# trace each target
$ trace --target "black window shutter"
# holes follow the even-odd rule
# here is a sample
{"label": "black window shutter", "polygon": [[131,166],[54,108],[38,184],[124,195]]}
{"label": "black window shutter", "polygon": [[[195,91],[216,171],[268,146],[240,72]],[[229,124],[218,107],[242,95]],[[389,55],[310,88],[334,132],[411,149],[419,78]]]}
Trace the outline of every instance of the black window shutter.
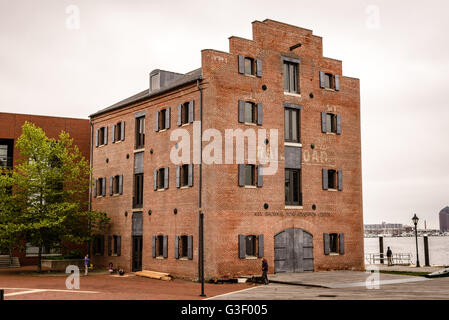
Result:
{"label": "black window shutter", "polygon": [[159,113],[160,112],[156,111],[155,116],[155,127],[154,131],[158,132],[159,130]]}
{"label": "black window shutter", "polygon": [[263,185],[263,167],[260,165],[258,165],[257,168],[257,187],[262,187]]}
{"label": "black window shutter", "polygon": [[239,234],[238,237],[238,241],[239,257],[240,259],[244,259],[246,256],[246,250],[245,235]]}
{"label": "black window shutter", "polygon": [[340,254],[344,254],[345,253],[344,244],[344,233],[340,233],[339,236],[339,252]]}
{"label": "black window shutter", "polygon": [[241,100],[239,100],[238,103],[238,120],[240,123],[244,123],[245,121],[245,101]]}
{"label": "black window shutter", "polygon": [[163,257],[166,258],[168,257],[168,236],[166,235],[164,236],[163,237]]}
{"label": "black window shutter", "polygon": [[326,114],[327,113],[323,112],[321,114],[321,124],[322,132],[325,133],[327,132],[326,121]]}
{"label": "black window shutter", "polygon": [[164,171],[164,189],[168,189],[169,187],[169,167],[166,167]]}
{"label": "black window shutter", "polygon": [[337,116],[337,131],[336,133],[340,135],[341,133],[341,115],[337,115],[336,118]]}
{"label": "black window shutter", "polygon": [[99,145],[99,131],[98,128],[96,131],[95,144],[97,148]]}
{"label": "black window shutter", "polygon": [[325,88],[325,73],[321,71],[320,72],[320,88]]}
{"label": "black window shutter", "polygon": [[177,125],[180,126],[181,126],[182,122],[182,104],[179,104],[178,107],[178,112]]}
{"label": "black window shutter", "polygon": [[244,56],[240,56],[239,54],[238,59],[238,71],[240,74],[244,74],[245,70],[244,61],[245,60]]}
{"label": "black window shutter", "polygon": [[156,190],[157,190],[157,180],[158,170],[156,169],[154,169],[153,180],[154,184],[153,189]]}
{"label": "black window shutter", "polygon": [[181,166],[177,165],[179,166],[176,166],[176,188],[180,188],[180,176]]}
{"label": "black window shutter", "polygon": [[169,106],[166,110],[165,126],[166,129],[169,129],[170,127],[170,117],[171,109]]}
{"label": "black window shutter", "polygon": [[107,126],[103,129],[105,130],[104,133],[105,131],[104,136],[104,145],[107,145],[108,143],[108,128]]}
{"label": "black window shutter", "polygon": [[340,80],[339,75],[335,75],[335,90],[338,91],[340,90]]}
{"label": "black window shutter", "polygon": [[114,195],[113,194],[113,189],[114,177],[111,176],[110,179],[109,187],[110,189],[110,196]]}
{"label": "black window shutter", "polygon": [[175,259],[178,259],[179,257],[179,236],[175,235],[174,240],[175,240],[174,243],[174,247]]}
{"label": "black window shutter", "polygon": [[244,186],[245,184],[245,165],[243,164],[239,164],[238,167],[238,185],[240,186]]}
{"label": "black window shutter", "polygon": [[327,255],[330,253],[329,242],[329,235],[328,233],[324,233],[323,236],[323,242],[324,250],[324,254]]}
{"label": "black window shutter", "polygon": [[119,193],[120,195],[123,194],[123,175],[120,175],[119,178]]}
{"label": "black window shutter", "polygon": [[156,236],[152,236],[152,257],[155,258],[156,256]]}
{"label": "black window shutter", "polygon": [[93,192],[95,199],[97,196],[97,180],[96,178],[94,182]]}
{"label": "black window shutter", "polygon": [[262,77],[262,60],[258,59],[256,61],[256,76],[258,77]]}
{"label": "black window shutter", "polygon": [[115,137],[116,125],[114,125],[116,124],[112,125],[112,137],[111,135],[112,139],[112,143],[115,143]]}
{"label": "black window shutter", "polygon": [[189,164],[188,167],[188,186],[191,187],[193,186],[193,164]]}
{"label": "black window shutter", "polygon": [[111,256],[112,254],[112,236],[108,236],[108,256]]}
{"label": "black window shutter", "polygon": [[121,129],[120,140],[123,141],[125,140],[125,121],[122,121],[121,124]]}
{"label": "black window shutter", "polygon": [[264,235],[262,234],[261,233],[258,237],[258,256],[259,258],[263,258],[264,256]]}
{"label": "black window shutter", "polygon": [[102,196],[106,196],[106,179],[108,178],[104,177],[102,180]]}
{"label": "black window shutter", "polygon": [[341,191],[343,190],[343,183],[342,170],[338,170],[338,190]]}
{"label": "black window shutter", "polygon": [[188,108],[188,121],[189,123],[193,123],[194,121],[194,100],[190,100],[192,101],[189,101]]}
{"label": "black window shutter", "polygon": [[117,236],[117,256],[121,256],[121,236]]}
{"label": "black window shutter", "polygon": [[188,259],[192,260],[193,258],[193,237],[191,234],[189,237],[188,235],[187,241],[187,245]]}
{"label": "black window shutter", "polygon": [[257,123],[258,125],[262,125],[263,123],[263,105],[262,103],[258,103],[257,106]]}
{"label": "black window shutter", "polygon": [[326,169],[322,169],[322,178],[323,190],[328,190],[328,170]]}

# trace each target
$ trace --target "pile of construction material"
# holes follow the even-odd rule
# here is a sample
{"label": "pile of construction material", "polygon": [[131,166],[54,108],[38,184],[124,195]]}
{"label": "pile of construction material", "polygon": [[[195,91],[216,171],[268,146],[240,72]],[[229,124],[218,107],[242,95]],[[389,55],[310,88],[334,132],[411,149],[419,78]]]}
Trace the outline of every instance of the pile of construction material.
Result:
{"label": "pile of construction material", "polygon": [[171,274],[159,272],[146,270],[141,270],[143,271],[135,272],[136,276],[147,277],[147,278],[161,280],[168,281],[172,280],[172,277],[169,275]]}

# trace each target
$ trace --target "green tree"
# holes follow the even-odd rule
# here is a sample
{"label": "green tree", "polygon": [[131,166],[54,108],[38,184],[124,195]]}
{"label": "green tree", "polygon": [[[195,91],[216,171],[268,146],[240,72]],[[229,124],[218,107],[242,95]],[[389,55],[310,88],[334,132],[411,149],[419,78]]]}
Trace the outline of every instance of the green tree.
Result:
{"label": "green tree", "polygon": [[26,122],[22,128],[22,134],[15,145],[20,150],[21,160],[12,170],[6,171],[0,176],[0,247],[18,248],[23,249],[24,240],[39,248],[38,259],[38,271],[41,271],[42,246],[48,248],[60,245],[64,242],[82,244],[92,240],[94,235],[102,232],[107,226],[110,220],[105,213],[88,210],[89,180],[91,169],[88,162],[68,134],[62,131],[57,139],[48,138],[43,130],[31,123]]}

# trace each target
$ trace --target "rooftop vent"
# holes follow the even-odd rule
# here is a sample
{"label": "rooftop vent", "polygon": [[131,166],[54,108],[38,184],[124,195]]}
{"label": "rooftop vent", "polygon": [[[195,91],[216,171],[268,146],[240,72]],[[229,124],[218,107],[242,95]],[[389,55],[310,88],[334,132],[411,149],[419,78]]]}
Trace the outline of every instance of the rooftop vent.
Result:
{"label": "rooftop vent", "polygon": [[175,80],[183,76],[183,74],[166,71],[157,69],[153,70],[150,74],[150,83],[149,90],[151,94],[151,92],[165,87]]}

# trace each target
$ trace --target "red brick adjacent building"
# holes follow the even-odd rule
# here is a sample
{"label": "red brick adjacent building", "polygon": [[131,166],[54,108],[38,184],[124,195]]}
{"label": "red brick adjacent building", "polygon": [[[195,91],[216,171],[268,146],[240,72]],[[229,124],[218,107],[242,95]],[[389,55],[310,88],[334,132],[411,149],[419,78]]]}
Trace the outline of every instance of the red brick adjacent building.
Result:
{"label": "red brick adjacent building", "polygon": [[[342,75],[342,61],[323,57],[322,39],[309,30],[270,20],[252,22],[253,40],[229,37],[229,53],[208,49],[201,52],[201,67],[185,75],[156,69],[151,73],[149,89],[91,115],[94,137],[92,164],[95,184],[92,193],[92,209],[106,211],[112,222],[107,234],[98,236],[94,244],[94,264],[106,265],[110,262],[129,271],[142,269],[168,272],[176,276],[198,278],[198,212],[204,213],[205,279],[260,274],[262,256],[268,260],[269,272],[296,272],[338,269],[364,270],[359,80]],[[230,149],[228,136],[237,129],[247,136],[242,160],[237,155],[238,138]],[[180,163],[174,163],[175,154],[190,148],[192,153]],[[262,154],[269,154],[270,163],[264,163]],[[177,136],[181,133],[188,134],[188,139],[182,140]]]}
{"label": "red brick adjacent building", "polygon": [[[20,151],[15,147],[17,140],[22,135],[22,127],[26,121],[30,122],[43,129],[47,136],[51,138],[57,138],[62,131],[68,132],[74,140],[74,144],[78,146],[84,157],[88,160],[90,159],[90,124],[88,119],[80,119],[33,115],[26,114],[0,113],[0,168],[11,168],[20,161]],[[21,265],[33,265],[37,264],[37,248],[28,247],[26,251],[13,251],[11,256],[18,257]],[[81,249],[86,250],[83,246],[77,246],[65,244],[64,250]],[[51,248],[45,248],[44,254],[55,254],[61,251],[56,251]]]}

